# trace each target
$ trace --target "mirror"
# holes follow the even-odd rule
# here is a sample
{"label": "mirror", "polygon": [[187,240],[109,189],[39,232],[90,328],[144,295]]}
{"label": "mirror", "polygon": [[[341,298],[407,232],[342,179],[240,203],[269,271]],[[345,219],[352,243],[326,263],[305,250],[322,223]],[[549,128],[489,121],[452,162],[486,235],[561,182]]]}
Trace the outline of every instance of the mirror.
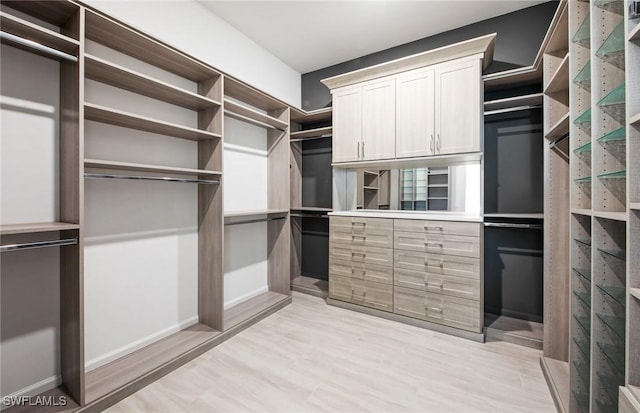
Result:
{"label": "mirror", "polygon": [[376,169],[368,168],[347,170],[348,182],[348,191],[350,195],[352,209],[365,210],[422,211],[444,211],[479,214],[481,202],[481,186],[480,163],[442,166],[427,166],[397,169]]}

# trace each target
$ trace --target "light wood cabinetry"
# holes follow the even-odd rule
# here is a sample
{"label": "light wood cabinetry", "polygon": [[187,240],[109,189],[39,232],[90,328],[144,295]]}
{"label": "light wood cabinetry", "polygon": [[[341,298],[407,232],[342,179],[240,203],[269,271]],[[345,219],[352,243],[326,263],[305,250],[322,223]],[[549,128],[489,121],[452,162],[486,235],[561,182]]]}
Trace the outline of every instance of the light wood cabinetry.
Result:
{"label": "light wood cabinetry", "polygon": [[433,115],[435,111],[435,85],[433,69],[421,69],[401,75],[396,78],[396,158],[426,156],[435,155],[435,119]]}
{"label": "light wood cabinetry", "polygon": [[360,87],[353,87],[336,92],[333,96],[333,125],[332,158],[334,162],[344,162],[360,160],[361,154],[362,132],[362,91]]}
{"label": "light wood cabinetry", "polygon": [[383,81],[368,84],[362,87],[362,113],[361,160],[389,159],[394,158],[395,154],[395,143],[393,137],[395,133],[395,79]]}

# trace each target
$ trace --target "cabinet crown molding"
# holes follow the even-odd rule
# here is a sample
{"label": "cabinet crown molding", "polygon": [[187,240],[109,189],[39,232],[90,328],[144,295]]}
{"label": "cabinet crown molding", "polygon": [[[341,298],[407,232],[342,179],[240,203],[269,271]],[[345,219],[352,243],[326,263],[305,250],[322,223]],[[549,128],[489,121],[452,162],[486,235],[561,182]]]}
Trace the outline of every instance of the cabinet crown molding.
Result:
{"label": "cabinet crown molding", "polygon": [[479,37],[409,56],[335,76],[320,81],[332,90],[338,88],[403,72],[448,61],[478,54],[483,54],[483,68],[485,68],[492,62],[497,32]]}

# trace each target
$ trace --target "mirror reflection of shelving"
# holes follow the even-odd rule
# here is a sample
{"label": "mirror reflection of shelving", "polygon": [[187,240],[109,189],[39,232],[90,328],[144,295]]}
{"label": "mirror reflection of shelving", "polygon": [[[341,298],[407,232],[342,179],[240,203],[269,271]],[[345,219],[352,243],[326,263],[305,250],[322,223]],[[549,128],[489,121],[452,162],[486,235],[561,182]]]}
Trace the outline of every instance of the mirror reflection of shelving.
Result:
{"label": "mirror reflection of shelving", "polygon": [[428,211],[447,211],[449,208],[449,200],[450,174],[449,167],[431,167],[425,168],[402,169],[401,174],[401,210]]}

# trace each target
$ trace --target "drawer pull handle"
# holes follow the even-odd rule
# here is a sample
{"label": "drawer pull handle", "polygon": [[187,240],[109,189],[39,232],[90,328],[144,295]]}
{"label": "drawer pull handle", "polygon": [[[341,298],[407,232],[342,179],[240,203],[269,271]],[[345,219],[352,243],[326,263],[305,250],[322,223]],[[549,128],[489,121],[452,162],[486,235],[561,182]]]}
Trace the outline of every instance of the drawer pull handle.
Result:
{"label": "drawer pull handle", "polygon": [[354,222],[356,221],[352,222],[352,226],[359,225],[366,226],[366,222]]}
{"label": "drawer pull handle", "polygon": [[352,239],[354,239],[354,240],[358,238],[363,239],[361,240],[366,240],[366,236],[358,235],[352,235]]}
{"label": "drawer pull handle", "polygon": [[426,280],[425,284],[427,287],[432,286],[434,286],[441,289],[443,288],[443,282],[435,283],[427,281]]}
{"label": "drawer pull handle", "polygon": [[424,225],[424,229],[428,231],[428,230],[432,229],[434,230],[443,231],[443,227],[441,226],[434,226]]}
{"label": "drawer pull handle", "polygon": [[443,248],[443,243],[426,242],[425,241],[425,246],[431,246],[441,248]]}
{"label": "drawer pull handle", "polygon": [[[437,266],[441,268],[444,268],[444,262],[442,261],[437,264],[434,264],[434,266]],[[427,259],[425,259],[425,266],[427,266],[427,267],[431,265]]]}
{"label": "drawer pull handle", "polygon": [[432,307],[428,309],[431,311],[438,312],[438,313],[442,313],[443,311],[443,309],[441,308]]}
{"label": "drawer pull handle", "polygon": [[354,252],[352,252],[351,255],[354,256],[359,255],[365,257],[366,255],[366,253]]}

